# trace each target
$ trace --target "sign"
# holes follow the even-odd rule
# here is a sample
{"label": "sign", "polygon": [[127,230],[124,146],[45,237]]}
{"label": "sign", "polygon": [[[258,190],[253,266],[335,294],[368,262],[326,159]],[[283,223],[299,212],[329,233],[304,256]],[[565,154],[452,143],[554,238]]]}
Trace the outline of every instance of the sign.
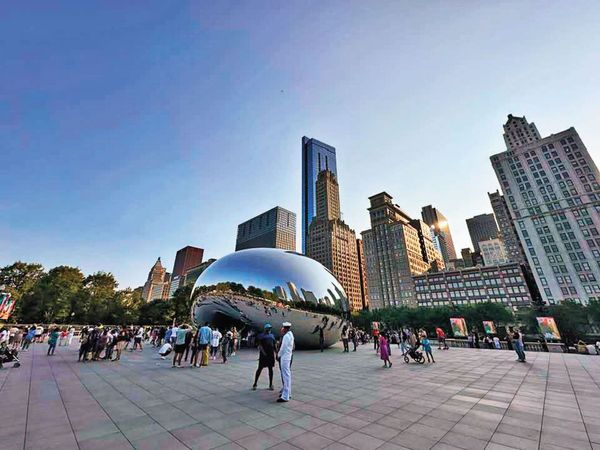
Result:
{"label": "sign", "polygon": [[450,318],[450,321],[452,330],[454,337],[467,337],[468,333],[466,323],[464,318]]}
{"label": "sign", "polygon": [[536,317],[540,330],[543,336],[547,339],[561,340],[561,337],[559,331],[554,318],[552,317]]}
{"label": "sign", "polygon": [[15,306],[15,300],[11,299],[11,295],[8,293],[0,293],[0,320],[7,320],[13,311]]}
{"label": "sign", "polygon": [[485,334],[497,334],[497,331],[495,325],[493,321],[483,321],[483,326]]}

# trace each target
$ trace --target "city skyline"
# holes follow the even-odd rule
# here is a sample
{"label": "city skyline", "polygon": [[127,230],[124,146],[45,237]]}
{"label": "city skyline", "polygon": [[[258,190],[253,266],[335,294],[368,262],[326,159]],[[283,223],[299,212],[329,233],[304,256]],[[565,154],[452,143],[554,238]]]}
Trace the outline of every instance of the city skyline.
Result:
{"label": "city skyline", "polygon": [[[190,243],[204,248],[208,257],[220,257],[230,252],[238,223],[279,203],[301,216],[299,139],[306,134],[337,148],[345,220],[359,233],[369,228],[368,196],[383,190],[394,193],[396,202],[414,218],[425,204],[434,204],[448,219],[457,250],[471,245],[464,219],[492,211],[486,194],[500,188],[488,158],[505,150],[501,129],[509,113],[534,121],[543,137],[574,126],[596,161],[600,138],[596,123],[599,96],[592,76],[598,68],[591,52],[600,42],[591,25],[600,10],[593,3],[559,4],[550,11],[519,3],[515,9],[498,4],[474,7],[386,5],[376,12],[358,5],[343,11],[335,3],[320,9],[295,5],[270,13],[279,17],[270,33],[252,28],[258,12],[240,6],[225,22],[222,5],[206,12],[192,7],[179,9],[169,3],[151,5],[143,14],[129,14],[129,5],[116,9],[93,6],[84,14],[94,19],[72,21],[83,9],[30,12],[15,6],[6,13],[0,34],[8,44],[5,72],[0,76],[5,94],[0,116],[6,125],[0,132],[6,151],[0,152],[0,165],[9,173],[0,196],[0,266],[19,260],[42,263],[46,268],[62,264],[79,266],[86,273],[104,270],[114,273],[122,287],[142,285],[151,262],[161,255],[166,267],[172,267],[176,250]],[[539,78],[538,74],[553,67],[553,55],[568,54],[570,63],[579,68],[563,76]],[[501,26],[506,21],[523,24],[520,42],[529,49],[520,56],[508,47],[512,33]],[[495,65],[480,64],[492,48],[498,63],[520,65],[513,79]],[[528,14],[535,14],[540,28],[555,30],[541,41],[535,28],[526,25]],[[314,36],[305,37],[297,17],[316,19]],[[358,19],[367,38],[351,39],[343,30],[356,28]],[[27,21],[32,27],[27,38],[16,41]],[[457,66],[454,55],[470,55]],[[422,183],[425,170],[433,183]],[[439,66],[446,67],[442,80],[437,72]],[[203,149],[219,148],[214,157]],[[307,59],[317,64],[307,72]],[[403,67],[407,59],[412,60],[410,71]],[[411,188],[422,182],[416,196]],[[106,36],[109,23],[115,36]],[[216,93],[201,101],[210,89]],[[19,60],[26,53],[30,63]],[[301,248],[299,229],[296,248]]]}

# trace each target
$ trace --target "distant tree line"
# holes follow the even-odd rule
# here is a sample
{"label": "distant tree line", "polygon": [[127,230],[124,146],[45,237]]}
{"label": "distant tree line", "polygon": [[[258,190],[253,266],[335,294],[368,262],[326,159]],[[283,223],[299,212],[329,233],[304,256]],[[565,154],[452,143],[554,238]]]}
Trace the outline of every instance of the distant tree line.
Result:
{"label": "distant tree line", "polygon": [[45,271],[41,264],[18,262],[13,264],[0,268],[0,284],[17,302],[9,322],[27,323],[86,324],[166,324],[174,320],[190,322],[191,295],[191,286],[183,287],[177,290],[169,301],[159,300],[146,303],[142,300],[140,292],[129,289],[118,289],[118,283],[112,273],[100,272],[85,276],[78,267],[60,266]]}

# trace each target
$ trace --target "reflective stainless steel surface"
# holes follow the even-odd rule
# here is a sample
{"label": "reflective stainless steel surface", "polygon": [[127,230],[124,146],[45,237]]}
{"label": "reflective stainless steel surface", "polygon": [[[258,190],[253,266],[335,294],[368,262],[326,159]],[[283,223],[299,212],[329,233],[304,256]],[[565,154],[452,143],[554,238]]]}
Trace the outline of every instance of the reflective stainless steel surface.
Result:
{"label": "reflective stainless steel surface", "polygon": [[329,346],[339,340],[343,321],[340,315],[348,311],[348,300],[342,287],[335,277],[319,263],[301,254],[277,249],[260,248],[238,251],[219,259],[203,272],[196,282],[193,292],[192,318],[196,324],[216,321],[225,317],[256,329],[261,329],[265,322],[271,323],[277,336],[282,322],[291,321],[298,348],[317,348],[319,344],[319,328],[323,328],[325,345]]}

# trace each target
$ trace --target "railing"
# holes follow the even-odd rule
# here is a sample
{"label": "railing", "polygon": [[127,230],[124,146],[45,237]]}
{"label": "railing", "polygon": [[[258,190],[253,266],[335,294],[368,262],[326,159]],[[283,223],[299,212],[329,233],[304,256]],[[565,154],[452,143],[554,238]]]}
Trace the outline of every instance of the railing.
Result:
{"label": "railing", "polygon": [[[551,352],[564,352],[564,344],[560,343],[547,343],[547,350],[545,349],[543,344],[538,342],[524,342],[525,351],[542,352],[550,351]],[[449,347],[463,348],[467,348],[469,347],[467,339],[445,339]],[[481,341],[479,343],[481,349],[496,350],[495,346],[489,348],[485,342]],[[505,350],[510,350],[507,341],[500,341],[500,349]],[[437,339],[431,339],[432,346],[437,346],[438,344]]]}

